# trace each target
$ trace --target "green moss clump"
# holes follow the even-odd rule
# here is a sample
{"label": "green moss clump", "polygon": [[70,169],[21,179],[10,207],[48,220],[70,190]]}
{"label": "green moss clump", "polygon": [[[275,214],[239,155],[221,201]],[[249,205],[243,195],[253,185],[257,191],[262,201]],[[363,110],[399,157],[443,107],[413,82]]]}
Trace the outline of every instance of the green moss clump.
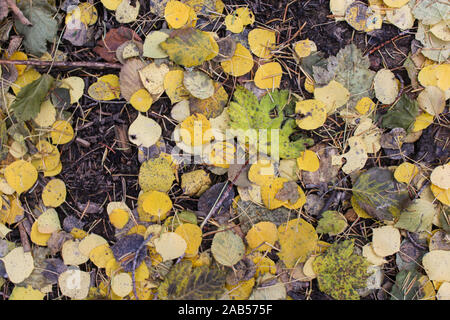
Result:
{"label": "green moss clump", "polygon": [[335,243],[331,246],[321,255],[315,258],[313,265],[313,269],[317,276],[319,287],[320,290],[338,300],[360,300],[357,290],[365,287],[369,275],[367,271],[369,264],[364,257],[354,253],[354,240],[346,240],[344,241]]}

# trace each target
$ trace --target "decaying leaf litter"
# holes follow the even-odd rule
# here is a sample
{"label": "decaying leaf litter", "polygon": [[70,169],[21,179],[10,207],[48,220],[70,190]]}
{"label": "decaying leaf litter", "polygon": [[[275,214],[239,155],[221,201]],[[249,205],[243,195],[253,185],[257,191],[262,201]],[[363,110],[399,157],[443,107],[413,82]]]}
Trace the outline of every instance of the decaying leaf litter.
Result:
{"label": "decaying leaf litter", "polygon": [[[427,0],[395,1],[333,1],[232,3],[228,1],[111,1],[91,2],[34,0],[29,3],[8,2],[0,7],[2,48],[1,145],[1,255],[3,297],[11,299],[280,299],[449,299],[450,267],[449,223],[448,102],[450,86],[448,4]],[[263,142],[255,139],[235,144],[224,133],[228,129],[279,129],[279,135],[267,134]],[[233,165],[229,160],[241,159],[259,148],[270,152],[265,156]],[[181,153],[197,156],[198,163],[183,163],[175,156]],[[270,160],[271,146],[279,146],[280,161]],[[81,281],[75,290],[69,283],[74,276]]]}

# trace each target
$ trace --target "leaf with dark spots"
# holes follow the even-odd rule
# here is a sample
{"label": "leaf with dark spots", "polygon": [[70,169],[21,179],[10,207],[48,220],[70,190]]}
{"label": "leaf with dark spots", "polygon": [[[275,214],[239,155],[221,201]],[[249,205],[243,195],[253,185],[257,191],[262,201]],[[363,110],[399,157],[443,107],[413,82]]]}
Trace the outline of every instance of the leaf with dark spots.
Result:
{"label": "leaf with dark spots", "polygon": [[220,199],[220,198],[225,197],[220,208],[216,208],[216,215],[227,212],[231,205],[235,196],[234,190],[232,189],[225,195],[228,184],[227,186],[224,181],[223,183],[219,183],[214,185],[202,194],[198,202],[198,210],[206,216],[214,206]]}

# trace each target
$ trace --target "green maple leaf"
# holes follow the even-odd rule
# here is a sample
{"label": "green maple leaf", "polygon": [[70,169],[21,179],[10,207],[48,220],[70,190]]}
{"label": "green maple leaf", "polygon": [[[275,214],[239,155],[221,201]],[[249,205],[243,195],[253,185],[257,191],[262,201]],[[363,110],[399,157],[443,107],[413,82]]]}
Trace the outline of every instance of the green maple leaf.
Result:
{"label": "green maple leaf", "polygon": [[22,1],[19,6],[23,13],[29,20],[33,24],[30,26],[22,24],[18,19],[15,22],[15,27],[20,34],[24,36],[24,41],[23,43],[27,52],[40,57],[47,51],[47,41],[52,43],[57,34],[58,24],[54,17],[55,11],[53,7],[43,0],[36,0],[32,1]]}
{"label": "green maple leaf", "polygon": [[11,107],[14,111],[14,114],[18,120],[25,121],[32,119],[37,116],[40,110],[41,105],[46,98],[54,82],[54,78],[48,74],[44,74],[39,78],[27,85],[21,89]]}
{"label": "green maple leaf", "polygon": [[[261,130],[267,130],[266,141],[248,141],[251,143],[258,143],[259,150],[265,150],[270,151],[272,143],[277,143],[279,148],[279,154],[281,158],[295,158],[299,156],[301,151],[305,150],[305,147],[313,143],[312,139],[306,139],[302,137],[294,141],[290,141],[290,137],[296,130],[295,120],[291,119],[285,121],[284,111],[290,108],[289,91],[285,90],[275,90],[274,92],[267,94],[259,101],[253,93],[243,87],[239,86],[236,90],[233,97],[234,101],[230,102],[228,112],[230,119],[230,125],[232,129],[245,131],[250,129],[257,130],[256,134],[259,136]],[[278,139],[273,137],[271,130],[278,130]]]}

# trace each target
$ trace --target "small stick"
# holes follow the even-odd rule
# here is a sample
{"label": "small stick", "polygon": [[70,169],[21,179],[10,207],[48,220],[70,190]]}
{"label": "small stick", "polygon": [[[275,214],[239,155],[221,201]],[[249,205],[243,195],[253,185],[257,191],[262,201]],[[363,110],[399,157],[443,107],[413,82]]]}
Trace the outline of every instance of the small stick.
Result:
{"label": "small stick", "polygon": [[20,237],[24,252],[30,252],[31,250],[30,242],[29,242],[27,233],[22,223],[23,221],[18,224],[18,225],[20,236]]}
{"label": "small stick", "polygon": [[410,34],[408,34],[408,30],[407,30],[400,32],[398,35],[393,37],[394,38],[388,39],[388,40],[373,48],[365,54],[363,55],[366,56],[370,55],[372,54],[385,46],[391,42],[392,42],[403,36],[410,36]]}
{"label": "small stick", "polygon": [[121,69],[123,65],[116,63],[101,62],[79,61],[52,61],[30,60],[12,60],[0,59],[0,65],[4,64],[21,65],[29,65],[47,67],[83,67],[99,69],[110,68],[117,69]]}

